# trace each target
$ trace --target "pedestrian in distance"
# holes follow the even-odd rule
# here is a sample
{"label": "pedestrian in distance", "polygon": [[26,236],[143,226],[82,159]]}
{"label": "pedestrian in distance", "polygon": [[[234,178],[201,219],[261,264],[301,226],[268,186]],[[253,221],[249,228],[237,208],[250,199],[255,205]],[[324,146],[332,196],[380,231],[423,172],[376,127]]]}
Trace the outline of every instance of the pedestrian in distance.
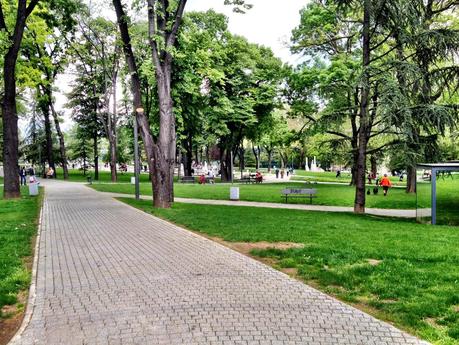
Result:
{"label": "pedestrian in distance", "polygon": [[26,171],[24,167],[21,167],[19,171],[20,180],[20,184],[21,186],[24,185],[25,187],[26,183]]}
{"label": "pedestrian in distance", "polygon": [[49,167],[47,172],[46,174],[46,178],[50,179],[54,177],[54,169],[51,167]]}
{"label": "pedestrian in distance", "polygon": [[392,185],[391,181],[390,180],[387,175],[388,174],[384,174],[384,175],[381,179],[380,184],[383,188],[384,194],[384,196],[386,196],[389,189]]}
{"label": "pedestrian in distance", "polygon": [[279,177],[279,169],[277,168],[275,168],[275,171],[276,179],[280,178]]}
{"label": "pedestrian in distance", "polygon": [[280,172],[281,178],[282,180],[284,177],[285,171],[283,168]]}

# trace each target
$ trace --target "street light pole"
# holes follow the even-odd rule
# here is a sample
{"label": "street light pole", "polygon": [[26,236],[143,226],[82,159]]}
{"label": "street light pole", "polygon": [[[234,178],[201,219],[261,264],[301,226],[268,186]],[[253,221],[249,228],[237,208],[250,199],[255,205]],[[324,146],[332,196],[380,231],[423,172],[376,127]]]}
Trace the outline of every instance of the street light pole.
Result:
{"label": "street light pole", "polygon": [[[139,173],[140,169],[139,162],[138,138],[138,129],[137,116],[135,116],[134,121],[134,165],[135,187],[135,199],[138,200],[140,199],[139,182]],[[136,109],[136,113],[142,114],[144,112],[143,108],[140,107]]]}

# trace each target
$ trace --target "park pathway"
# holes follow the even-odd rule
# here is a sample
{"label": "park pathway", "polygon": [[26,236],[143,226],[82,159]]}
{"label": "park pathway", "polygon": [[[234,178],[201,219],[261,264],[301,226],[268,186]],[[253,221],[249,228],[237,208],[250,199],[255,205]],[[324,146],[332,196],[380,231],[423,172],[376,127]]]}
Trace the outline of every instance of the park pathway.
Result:
{"label": "park pathway", "polygon": [[130,207],[110,197],[92,190],[80,184],[45,181],[46,193],[42,214],[37,267],[31,298],[23,327],[13,341],[13,345],[48,344],[99,344],[258,344],[424,344],[423,342],[307,286],[263,264],[216,243]]}

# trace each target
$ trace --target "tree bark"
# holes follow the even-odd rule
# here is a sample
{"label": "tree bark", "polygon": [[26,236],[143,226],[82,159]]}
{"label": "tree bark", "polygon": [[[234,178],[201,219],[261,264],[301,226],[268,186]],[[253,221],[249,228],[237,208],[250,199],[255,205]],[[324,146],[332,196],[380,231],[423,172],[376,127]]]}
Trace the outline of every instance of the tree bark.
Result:
{"label": "tree bark", "polygon": [[[109,135],[110,157],[110,161],[111,181],[116,183],[117,179],[117,170],[116,166],[117,162],[117,99],[116,95],[117,89],[117,74],[115,71],[113,74],[112,83],[113,107],[112,114],[108,113],[108,123]],[[110,107],[107,103],[107,109]]]}
{"label": "tree bark", "polygon": [[272,154],[273,150],[271,149],[266,149],[266,150],[268,157],[268,173],[270,173],[272,168]]}
{"label": "tree bark", "polygon": [[150,129],[148,121],[144,112],[139,112],[135,110],[142,107],[141,84],[135,59],[132,50],[131,39],[129,33],[126,15],[120,0],[113,0],[113,4],[115,8],[118,24],[123,45],[123,50],[131,79],[131,90],[133,97],[133,103],[134,113],[139,127],[147,157],[153,193],[153,197],[155,198],[154,178],[154,170],[156,169],[154,161],[154,141]]}
{"label": "tree bark", "polygon": [[253,151],[256,163],[256,169],[258,170],[260,167],[260,147],[258,146],[252,146],[252,151]]}
{"label": "tree bark", "polygon": [[19,143],[18,138],[18,119],[16,109],[16,91],[15,68],[16,58],[12,53],[8,53],[5,59],[3,72],[4,74],[4,87],[5,93],[2,106],[3,128],[3,153],[4,175],[4,198],[7,199],[20,197],[19,171],[18,160],[18,147]]}
{"label": "tree bark", "polygon": [[52,133],[50,115],[51,98],[52,96],[50,91],[45,87],[41,85],[38,88],[39,102],[39,106],[43,115],[44,119],[45,130],[46,146],[45,144],[46,150],[46,159],[48,163],[48,166],[54,170],[54,177],[57,176],[54,159],[53,148]]}
{"label": "tree bark", "polygon": [[[16,103],[16,82],[15,69],[19,51],[21,46],[24,30],[27,18],[33,10],[38,2],[38,0],[32,0],[27,7],[27,0],[18,0],[18,6],[14,33],[10,36],[11,44],[4,57],[3,75],[4,87],[4,95],[2,105],[3,133],[3,153],[4,175],[4,184],[3,193],[5,199],[16,198],[20,198],[19,170],[18,161],[19,155],[18,148],[19,144],[18,133],[18,121]],[[0,7],[0,30],[7,30],[4,17],[3,9]]]}
{"label": "tree bark", "polygon": [[64,180],[68,180],[69,176],[68,171],[68,165],[66,153],[65,142],[64,136],[61,130],[58,115],[54,108],[53,104],[52,103],[50,104],[55,126],[57,135],[58,135],[59,141],[60,152],[62,161]]}
{"label": "tree bark", "polygon": [[372,176],[376,176],[377,172],[377,160],[375,156],[371,156],[370,158],[371,172]]}
{"label": "tree bark", "polygon": [[220,151],[221,173],[221,178],[222,182],[229,182],[232,180],[233,176],[232,177],[233,172],[231,168],[232,168],[232,154],[231,156],[232,149],[229,145],[225,147],[220,147]]}
{"label": "tree bark", "polygon": [[416,193],[416,167],[410,166],[408,166],[407,169],[407,179],[406,192],[409,193]]}
{"label": "tree bark", "polygon": [[98,133],[96,128],[93,133],[93,144],[94,164],[94,180],[98,181],[99,179],[99,165],[98,146]]}
{"label": "tree bark", "polygon": [[362,88],[360,104],[360,126],[358,138],[357,164],[356,179],[356,187],[354,207],[354,213],[365,213],[365,203],[366,193],[365,183],[366,155],[368,140],[369,116],[370,81],[368,68],[370,64],[370,56],[371,52],[370,43],[371,7],[371,0],[364,0],[363,38],[363,47],[362,51],[363,57],[363,65]]}

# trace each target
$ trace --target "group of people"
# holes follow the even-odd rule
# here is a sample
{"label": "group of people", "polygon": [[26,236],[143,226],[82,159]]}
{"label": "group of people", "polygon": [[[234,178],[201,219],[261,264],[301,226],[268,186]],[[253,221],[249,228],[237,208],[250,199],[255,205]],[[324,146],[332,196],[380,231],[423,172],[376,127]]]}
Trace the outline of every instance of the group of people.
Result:
{"label": "group of people", "polygon": [[30,167],[26,169],[23,165],[22,167],[19,167],[19,171],[20,185],[27,185],[27,175],[29,175],[29,182],[31,183],[36,182],[35,171],[32,165],[31,167]]}
{"label": "group of people", "polygon": [[[377,194],[378,190],[378,186],[381,186],[383,189],[384,196],[388,196],[387,195],[389,189],[392,185],[392,183],[389,178],[387,174],[384,174],[383,177],[382,177],[378,179],[376,176],[374,177],[376,186],[373,189],[373,193],[376,194]],[[371,179],[374,179],[369,177],[369,184],[371,184]],[[368,189],[367,194],[370,194],[370,189]]]}
{"label": "group of people", "polygon": [[286,174],[287,178],[291,173],[293,176],[293,168],[287,168],[286,170],[283,168],[279,170],[279,168],[275,167],[274,167],[276,178],[277,179],[278,179],[280,174],[281,179],[283,179],[285,174]]}

